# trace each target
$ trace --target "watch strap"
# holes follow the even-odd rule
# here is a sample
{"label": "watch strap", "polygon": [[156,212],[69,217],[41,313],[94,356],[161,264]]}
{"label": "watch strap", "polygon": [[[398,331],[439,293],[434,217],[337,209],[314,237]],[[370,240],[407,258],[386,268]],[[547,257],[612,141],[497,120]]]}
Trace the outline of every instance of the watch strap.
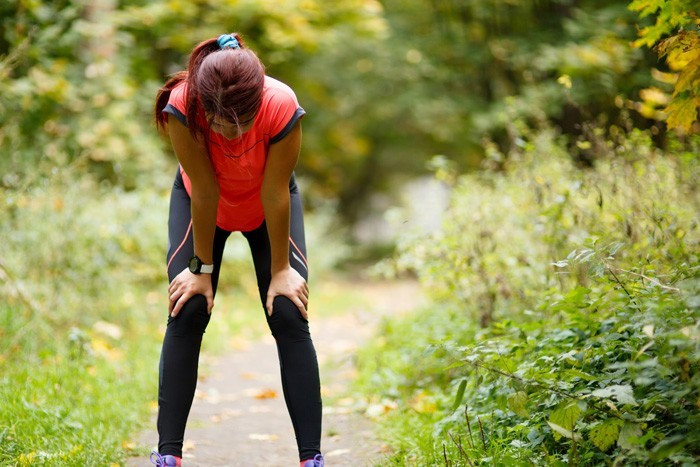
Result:
{"label": "watch strap", "polygon": [[212,274],[214,270],[214,264],[202,264],[200,269],[200,273],[207,274]]}

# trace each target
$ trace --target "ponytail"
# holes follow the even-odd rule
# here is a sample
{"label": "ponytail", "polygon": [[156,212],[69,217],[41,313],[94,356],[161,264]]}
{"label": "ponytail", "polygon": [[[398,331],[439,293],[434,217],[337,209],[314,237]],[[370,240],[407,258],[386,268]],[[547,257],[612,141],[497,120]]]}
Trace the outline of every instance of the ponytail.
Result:
{"label": "ponytail", "polygon": [[188,72],[184,71],[180,71],[171,77],[158,91],[156,96],[154,112],[154,116],[156,127],[161,131],[165,131],[166,120],[163,111],[167,104],[172,90],[179,84],[187,79]]}

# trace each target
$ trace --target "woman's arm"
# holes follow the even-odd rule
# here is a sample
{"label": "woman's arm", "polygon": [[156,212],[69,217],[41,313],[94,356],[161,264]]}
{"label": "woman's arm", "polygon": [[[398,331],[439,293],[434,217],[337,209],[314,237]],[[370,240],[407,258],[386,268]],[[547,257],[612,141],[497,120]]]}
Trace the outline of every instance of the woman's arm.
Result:
{"label": "woman's arm", "polygon": [[290,204],[289,181],[297,162],[301,145],[301,125],[298,121],[291,131],[280,141],[271,145],[266,163],[263,182],[261,192],[261,196],[271,248],[271,273],[272,277],[266,303],[268,314],[272,315],[272,302],[277,295],[284,295],[294,302],[306,320],[307,319],[308,289],[306,282],[300,274],[289,265]]}
{"label": "woman's arm", "polygon": [[[206,264],[213,264],[213,240],[215,231],[219,193],[219,186],[204,143],[193,138],[188,129],[177,118],[170,118],[168,122],[168,130],[173,148],[180,163],[191,182],[191,210],[194,240],[194,253]],[[203,294],[207,299],[209,312],[213,306],[213,297],[210,274],[193,275],[187,268],[175,278],[169,287],[170,297],[170,310],[172,315],[176,316],[184,303],[192,296],[198,294]]]}

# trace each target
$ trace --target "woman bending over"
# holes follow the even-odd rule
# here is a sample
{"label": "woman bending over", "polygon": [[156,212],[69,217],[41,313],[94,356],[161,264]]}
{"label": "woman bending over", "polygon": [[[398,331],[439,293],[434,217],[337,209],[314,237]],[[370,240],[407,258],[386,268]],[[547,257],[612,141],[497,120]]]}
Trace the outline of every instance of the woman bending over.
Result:
{"label": "woman bending over", "polygon": [[320,453],[321,403],[318,364],[308,325],[308,272],[301,201],[294,174],[301,143],[301,120],[305,113],[292,90],[286,85],[266,75],[262,64],[254,52],[246,48],[239,35],[234,33],[203,41],[192,51],[187,70],[174,75],[158,92],[155,108],[157,126],[168,133],[179,164],[171,195],[168,226],[169,240],[167,263],[169,282],[169,315],[162,349],[159,372],[158,452],[152,453],[151,460],[160,466],[180,466],[185,427],[196,387],[198,361],[202,337],[209,322],[216,292],[225,243],[232,232],[241,232],[249,243],[265,317],[277,344],[284,395],[295,433],[302,467],[323,467],[323,458]]}

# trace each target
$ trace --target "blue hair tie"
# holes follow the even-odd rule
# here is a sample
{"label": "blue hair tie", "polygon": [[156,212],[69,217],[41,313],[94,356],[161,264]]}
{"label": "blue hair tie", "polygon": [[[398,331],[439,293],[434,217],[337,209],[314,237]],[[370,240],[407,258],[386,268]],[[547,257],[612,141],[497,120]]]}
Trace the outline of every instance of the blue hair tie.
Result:
{"label": "blue hair tie", "polygon": [[223,34],[218,37],[217,42],[221,50],[222,49],[229,48],[236,49],[240,49],[240,45],[237,39],[231,34]]}

